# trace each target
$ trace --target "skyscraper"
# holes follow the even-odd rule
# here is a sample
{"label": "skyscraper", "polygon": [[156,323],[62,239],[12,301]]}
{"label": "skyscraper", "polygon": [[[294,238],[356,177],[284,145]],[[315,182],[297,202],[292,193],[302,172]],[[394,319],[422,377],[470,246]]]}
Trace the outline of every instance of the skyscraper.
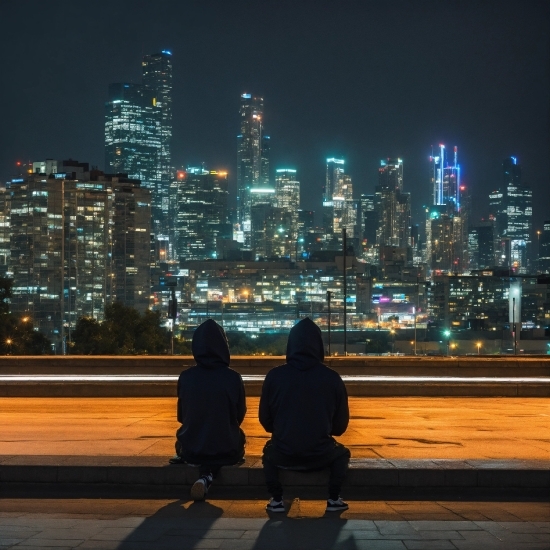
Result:
{"label": "skyscraper", "polygon": [[410,194],[402,192],[403,188],[403,161],[399,159],[381,160],[381,165],[379,169],[379,180],[375,194],[375,208],[377,215],[377,243],[378,247],[389,246],[403,248],[410,246],[411,206]]}
{"label": "skyscraper", "polygon": [[325,249],[340,249],[343,238],[342,229],[346,228],[346,234],[350,239],[354,239],[357,222],[357,203],[353,199],[353,189],[351,177],[344,172],[345,160],[336,158],[327,158],[325,183],[323,195],[323,209],[324,245]]}
{"label": "skyscraper", "polygon": [[157,119],[153,103],[154,98],[150,91],[140,84],[121,84],[109,85],[109,98],[106,104],[105,129],[105,163],[107,172],[115,174],[126,174],[130,177],[138,179],[142,182],[143,187],[155,192],[157,188],[157,162],[160,146],[160,138],[157,131]]}
{"label": "skyscraper", "polygon": [[295,169],[285,169],[276,169],[275,184],[276,206],[289,213],[291,217],[291,224],[290,231],[292,239],[296,241],[298,238],[298,215],[300,204],[300,183],[297,178]]}
{"label": "skyscraper", "polygon": [[379,171],[379,180],[378,184],[381,189],[396,191],[395,190],[403,191],[403,163],[402,159],[393,159],[389,158],[386,160],[381,160]]}
{"label": "skyscraper", "polygon": [[269,188],[269,150],[270,146],[269,137],[264,134],[263,121],[263,97],[254,97],[248,93],[242,93],[240,107],[240,132],[238,136],[237,165],[237,199],[238,221],[244,236],[244,247],[249,250],[251,246],[251,207],[253,203],[253,190],[261,190]]}
{"label": "skyscraper", "polygon": [[204,167],[196,168],[189,167],[186,171],[177,171],[177,188],[175,200],[176,209],[174,213],[175,221],[175,228],[176,258],[183,260],[201,260],[217,258],[221,247],[221,239],[231,239],[231,227],[228,221],[228,180],[226,171],[208,171]]}
{"label": "skyscraper", "polygon": [[538,265],[538,271],[541,273],[550,273],[550,220],[544,221],[542,234],[539,236]]}
{"label": "skyscraper", "polygon": [[164,50],[159,53],[144,56],[142,63],[143,85],[151,93],[156,119],[156,134],[159,140],[159,147],[156,165],[156,177],[157,187],[156,192],[153,196],[153,219],[156,233],[167,233],[167,228],[169,205],[169,188],[173,172],[171,158],[172,120],[172,55],[170,51]]}
{"label": "skyscraper", "polygon": [[470,227],[469,232],[469,247],[468,247],[470,259],[469,264],[470,269],[482,269],[494,266],[495,262],[495,254],[494,250],[495,234],[494,221],[490,220],[481,222]]}
{"label": "skyscraper", "polygon": [[464,272],[468,267],[468,220],[467,201],[461,199],[466,197],[466,187],[461,183],[460,166],[458,162],[458,151],[456,145],[453,150],[452,160],[449,160],[445,145],[440,144],[437,150],[432,149],[432,154],[429,158],[430,166],[430,182],[433,194],[433,207],[427,208],[426,233],[432,241],[426,243],[429,268],[438,271],[458,273]]}
{"label": "skyscraper", "polygon": [[105,167],[107,172],[116,174],[123,173],[142,182],[142,187],[150,190],[152,197],[152,213],[154,234],[158,237],[168,232],[169,189],[172,171],[171,161],[172,113],[172,69],[171,52],[165,50],[160,53],[145,56],[142,63],[143,77],[143,84],[110,84],[109,89],[109,97],[106,104],[105,125]]}
{"label": "skyscraper", "polygon": [[503,179],[500,188],[490,193],[489,198],[491,212],[496,222],[497,241],[499,242],[499,251],[496,256],[500,266],[514,268],[519,273],[527,273],[529,267],[532,226],[532,190],[522,183],[521,168],[515,157],[509,157],[503,161]]}

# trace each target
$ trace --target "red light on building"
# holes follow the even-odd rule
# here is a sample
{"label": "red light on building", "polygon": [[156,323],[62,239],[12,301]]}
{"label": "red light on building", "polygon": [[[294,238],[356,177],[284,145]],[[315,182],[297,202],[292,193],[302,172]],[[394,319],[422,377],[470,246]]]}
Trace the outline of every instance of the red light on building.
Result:
{"label": "red light on building", "polygon": [[184,171],[178,171],[177,174],[177,179],[184,179],[186,176],[186,172]]}
{"label": "red light on building", "polygon": [[16,167],[17,165],[18,167],[22,165],[21,161],[17,161],[16,163]]}

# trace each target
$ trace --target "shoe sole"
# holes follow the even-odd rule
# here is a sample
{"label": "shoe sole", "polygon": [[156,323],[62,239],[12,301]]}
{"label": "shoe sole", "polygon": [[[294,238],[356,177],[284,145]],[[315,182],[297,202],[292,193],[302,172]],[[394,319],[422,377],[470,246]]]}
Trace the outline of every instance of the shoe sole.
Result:
{"label": "shoe sole", "polygon": [[326,508],[326,512],[333,512],[344,511],[349,509],[349,506],[344,506],[346,507],[328,507]]}
{"label": "shoe sole", "polygon": [[268,512],[275,513],[284,513],[285,511],[285,509],[283,507],[282,509],[280,508],[274,509],[266,507],[266,511]]}
{"label": "shoe sole", "polygon": [[202,501],[204,500],[206,495],[206,491],[205,484],[199,481],[196,481],[191,488],[190,493],[191,498],[195,501]]}

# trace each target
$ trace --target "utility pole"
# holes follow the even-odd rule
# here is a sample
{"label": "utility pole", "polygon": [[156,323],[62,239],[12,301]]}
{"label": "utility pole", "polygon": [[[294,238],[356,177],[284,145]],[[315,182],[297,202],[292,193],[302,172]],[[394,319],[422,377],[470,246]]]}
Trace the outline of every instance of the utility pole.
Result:
{"label": "utility pole", "polygon": [[344,251],[343,260],[343,275],[344,273],[343,282],[344,306],[344,356],[347,356],[347,269],[346,265],[347,243],[347,238],[346,229],[345,226],[342,230],[343,234],[343,253]]}
{"label": "utility pole", "polygon": [[326,295],[328,307],[328,355],[331,356],[331,302],[332,292],[327,290]]}
{"label": "utility pole", "polygon": [[516,332],[515,313],[515,309],[516,299],[514,296],[512,299],[513,308],[512,309],[512,323],[513,335],[514,351],[514,355],[517,355],[517,341]]}

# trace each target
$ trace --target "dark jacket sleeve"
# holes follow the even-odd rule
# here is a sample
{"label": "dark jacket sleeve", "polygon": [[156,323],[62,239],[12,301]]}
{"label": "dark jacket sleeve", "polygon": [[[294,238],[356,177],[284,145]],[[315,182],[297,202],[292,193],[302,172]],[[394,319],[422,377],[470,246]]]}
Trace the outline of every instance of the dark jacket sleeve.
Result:
{"label": "dark jacket sleeve", "polygon": [[272,433],[273,429],[273,420],[269,400],[270,400],[269,391],[270,381],[269,372],[264,381],[262,388],[262,392],[260,400],[259,409],[259,420],[261,424],[268,433]]}
{"label": "dark jacket sleeve", "polygon": [[347,391],[341,378],[340,377],[337,393],[336,405],[332,421],[332,428],[331,435],[338,436],[342,435],[347,429],[349,421],[349,411]]}
{"label": "dark jacket sleeve", "polygon": [[244,384],[242,379],[239,375],[240,381],[240,385],[239,392],[240,392],[237,404],[237,416],[238,424],[241,425],[244,419],[247,410],[246,403],[246,398]]}
{"label": "dark jacket sleeve", "polygon": [[180,401],[180,390],[181,378],[181,374],[178,379],[177,388],[177,397],[178,395],[177,404],[177,418],[178,422],[182,423]]}

